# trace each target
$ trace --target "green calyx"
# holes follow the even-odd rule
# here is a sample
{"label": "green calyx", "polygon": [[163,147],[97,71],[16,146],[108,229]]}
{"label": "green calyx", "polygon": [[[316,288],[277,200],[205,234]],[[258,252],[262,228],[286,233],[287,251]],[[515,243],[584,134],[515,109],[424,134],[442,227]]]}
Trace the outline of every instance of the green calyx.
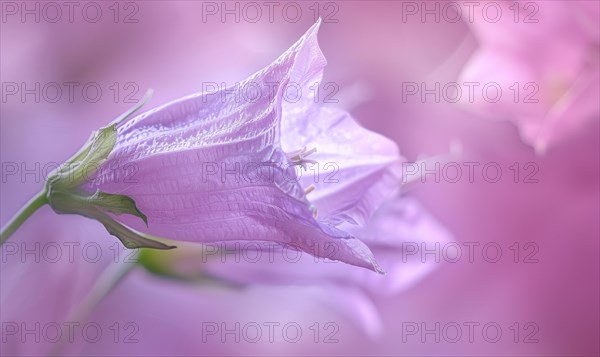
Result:
{"label": "green calyx", "polygon": [[130,116],[149,99],[148,94],[140,103],[109,125],[97,131],[83,148],[71,159],[65,164],[50,174],[46,182],[45,190],[47,201],[54,211],[60,214],[78,214],[98,221],[103,224],[109,233],[117,237],[128,248],[141,248],[170,249],[175,247],[159,242],[155,238],[127,227],[114,220],[109,214],[119,215],[130,214],[140,218],[148,225],[147,218],[139,209],[133,199],[125,195],[111,194],[97,190],[93,194],[80,189],[87,179],[96,173],[107,159],[115,145],[117,137],[117,124]]}
{"label": "green calyx", "polygon": [[46,190],[54,189],[55,190],[67,191],[75,189],[81,185],[99,169],[112,151],[116,142],[117,133],[116,126],[116,122],[106,127],[102,128],[96,132],[94,134],[88,143],[83,149],[70,160],[49,175],[46,184]]}

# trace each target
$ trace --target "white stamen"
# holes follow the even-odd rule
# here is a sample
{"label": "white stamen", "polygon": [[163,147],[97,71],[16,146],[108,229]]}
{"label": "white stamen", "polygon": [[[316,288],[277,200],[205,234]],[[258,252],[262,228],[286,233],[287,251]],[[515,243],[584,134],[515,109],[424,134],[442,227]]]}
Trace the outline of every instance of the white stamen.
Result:
{"label": "white stamen", "polygon": [[312,148],[307,150],[307,146],[303,148],[286,154],[287,158],[292,162],[298,164],[303,167],[304,170],[307,170],[307,164],[316,164],[316,161],[312,160],[306,160],[305,158],[312,154],[318,150],[316,148]]}
{"label": "white stamen", "polygon": [[312,212],[313,218],[317,218],[318,214],[318,210],[317,207],[311,204],[309,208],[310,208],[311,212]]}

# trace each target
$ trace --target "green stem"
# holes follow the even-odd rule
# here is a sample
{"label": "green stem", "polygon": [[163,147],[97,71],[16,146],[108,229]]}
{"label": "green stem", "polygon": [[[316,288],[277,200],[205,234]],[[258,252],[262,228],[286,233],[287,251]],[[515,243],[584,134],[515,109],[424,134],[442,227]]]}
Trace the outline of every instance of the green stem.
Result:
{"label": "green stem", "polygon": [[4,244],[17,229],[38,209],[49,202],[46,197],[46,192],[42,191],[29,201],[2,229],[0,233],[0,245]]}

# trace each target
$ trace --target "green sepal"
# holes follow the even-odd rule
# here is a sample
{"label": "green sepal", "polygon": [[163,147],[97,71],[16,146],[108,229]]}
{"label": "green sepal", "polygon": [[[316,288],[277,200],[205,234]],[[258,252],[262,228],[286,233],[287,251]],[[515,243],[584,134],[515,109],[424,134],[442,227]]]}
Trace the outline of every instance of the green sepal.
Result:
{"label": "green sepal", "polygon": [[98,168],[108,157],[116,144],[117,134],[116,124],[112,124],[98,130],[93,137],[89,150],[85,156],[80,162],[80,167],[76,169],[80,171],[81,175],[90,175],[90,172],[81,170],[81,168],[86,169],[90,166]]}
{"label": "green sepal", "polygon": [[49,175],[46,186],[53,186],[54,189],[69,190],[76,188],[81,185],[94,174],[108,157],[112,151],[116,142],[117,135],[116,124],[112,124],[95,132],[89,144],[78,154],[73,159],[62,166]]}
{"label": "green sepal", "polygon": [[148,90],[142,100],[113,121],[111,124],[94,132],[91,137],[78,153],[49,175],[47,180],[46,187],[53,185],[55,189],[59,188],[68,189],[78,187],[91,177],[108,157],[112,151],[116,142],[117,136],[117,125],[134,114],[138,110],[152,97],[152,90]]}
{"label": "green sepal", "polygon": [[[76,214],[96,220],[103,224],[109,233],[119,239],[129,249],[140,248],[171,249],[176,247],[161,243],[157,238],[141,232],[136,231],[118,222],[108,215],[107,212],[118,214],[132,214],[139,217],[147,223],[147,218],[136,206],[134,200],[126,196],[106,194],[99,191],[89,197],[82,194],[75,194],[62,191],[50,191],[47,195],[49,204],[56,213],[63,214]],[[110,205],[112,201],[115,205]]]}
{"label": "green sepal", "polygon": [[141,100],[128,110],[114,120],[111,124],[118,124],[130,117],[138,110],[150,100],[153,94],[153,90],[152,89],[148,89],[144,96]]}
{"label": "green sepal", "polygon": [[92,204],[102,209],[107,212],[113,213],[117,215],[126,214],[130,214],[141,218],[148,227],[147,216],[140,211],[133,199],[125,195],[111,194],[97,190],[92,196],[86,199]]}
{"label": "green sepal", "polygon": [[167,245],[157,240],[153,239],[148,235],[134,230],[116,221],[103,212],[99,212],[94,218],[102,223],[108,232],[119,239],[125,247],[130,249],[145,248],[150,248],[162,250],[167,250],[176,248],[176,246]]}

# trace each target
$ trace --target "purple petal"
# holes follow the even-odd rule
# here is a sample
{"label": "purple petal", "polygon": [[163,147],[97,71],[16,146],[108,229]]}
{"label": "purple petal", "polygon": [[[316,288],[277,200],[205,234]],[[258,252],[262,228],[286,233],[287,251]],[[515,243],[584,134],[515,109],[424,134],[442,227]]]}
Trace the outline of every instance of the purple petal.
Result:
{"label": "purple petal", "polygon": [[301,115],[284,115],[282,126],[287,131],[299,134],[282,138],[283,148],[304,147],[315,147],[318,151],[309,157],[317,163],[302,173],[300,182],[306,187],[312,184],[317,188],[310,195],[310,201],[318,208],[319,216],[329,222],[336,224],[347,221],[364,225],[370,216],[382,202],[386,198],[396,189],[401,181],[400,167],[401,161],[396,143],[378,134],[361,127],[348,113],[338,109],[320,106],[311,108]]}
{"label": "purple petal", "polygon": [[[297,100],[283,101],[283,114],[281,123],[282,133],[289,134],[281,136],[281,146],[284,151],[289,152],[306,147],[315,148],[316,152],[307,158],[317,162],[299,175],[303,187],[313,185],[317,188],[310,196],[310,200],[318,209],[319,217],[334,224],[348,221],[364,225],[370,216],[381,203],[397,187],[400,180],[400,158],[397,145],[390,139],[361,127],[346,111],[323,105],[325,88],[337,88],[335,83],[322,84],[323,70],[327,62],[316,43],[313,51],[304,53],[311,55],[294,64],[297,71],[291,76],[296,90],[303,94]],[[308,73],[303,78],[297,73]],[[318,93],[322,94],[318,97],[314,96]]]}

